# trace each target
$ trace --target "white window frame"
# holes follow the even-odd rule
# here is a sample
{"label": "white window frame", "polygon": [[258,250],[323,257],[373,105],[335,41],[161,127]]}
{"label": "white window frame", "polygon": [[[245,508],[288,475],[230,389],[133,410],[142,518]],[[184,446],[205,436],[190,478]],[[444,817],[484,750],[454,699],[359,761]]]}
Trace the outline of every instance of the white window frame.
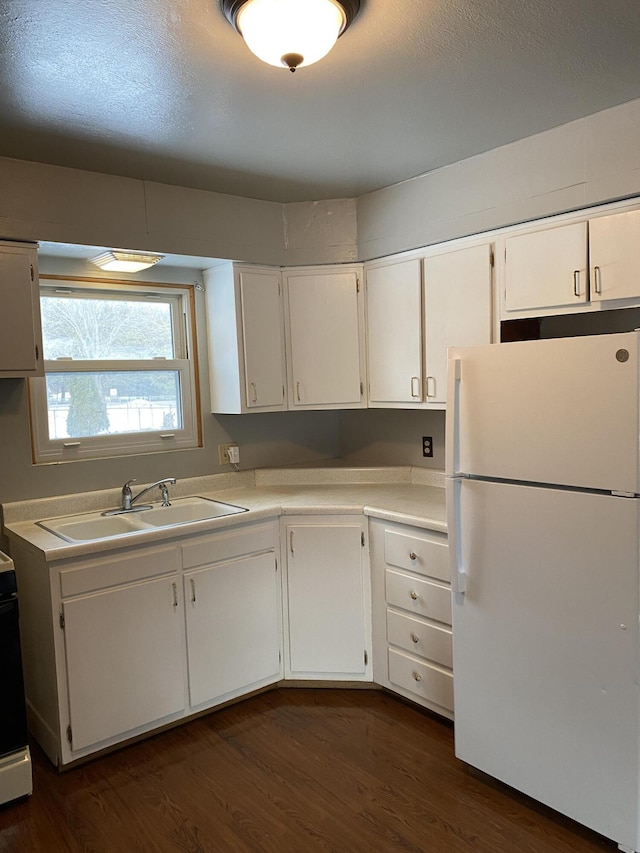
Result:
{"label": "white window frame", "polygon": [[[42,295],[56,292],[82,299],[83,294],[106,295],[124,300],[156,298],[171,302],[175,358],[98,360],[60,359],[44,361],[45,377],[28,379],[33,453],[33,463],[57,463],[67,461],[145,454],[202,447],[200,402],[197,384],[195,305],[193,285],[170,285],[132,281],[86,279],[40,275],[40,291]],[[46,374],[64,372],[89,373],[139,371],[178,371],[182,414],[182,428],[58,439],[49,439]]]}

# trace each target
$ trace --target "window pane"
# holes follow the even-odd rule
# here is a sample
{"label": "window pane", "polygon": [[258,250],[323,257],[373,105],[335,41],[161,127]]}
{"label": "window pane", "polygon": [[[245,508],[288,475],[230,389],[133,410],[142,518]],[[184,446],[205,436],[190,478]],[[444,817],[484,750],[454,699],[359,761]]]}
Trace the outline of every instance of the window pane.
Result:
{"label": "window pane", "polygon": [[41,295],[44,358],[50,360],[66,357],[76,359],[143,359],[156,357],[175,358],[174,348],[171,304],[163,301],[129,300],[105,297],[91,298],[84,293],[76,298],[59,295]]}
{"label": "window pane", "polygon": [[75,373],[63,372],[47,373],[46,380],[49,436],[50,440],[91,436],[183,429],[180,401],[180,371],[113,371],[97,373]]}

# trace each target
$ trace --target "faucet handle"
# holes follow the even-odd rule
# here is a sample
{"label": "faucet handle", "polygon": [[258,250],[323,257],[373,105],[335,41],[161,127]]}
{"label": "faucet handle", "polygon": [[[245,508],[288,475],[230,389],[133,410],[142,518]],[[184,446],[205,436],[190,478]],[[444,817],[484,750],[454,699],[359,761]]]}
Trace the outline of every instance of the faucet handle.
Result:
{"label": "faucet handle", "polygon": [[137,478],[132,478],[123,485],[121,493],[122,497],[122,509],[130,509],[132,500],[132,492],[130,487],[131,483],[137,482]]}

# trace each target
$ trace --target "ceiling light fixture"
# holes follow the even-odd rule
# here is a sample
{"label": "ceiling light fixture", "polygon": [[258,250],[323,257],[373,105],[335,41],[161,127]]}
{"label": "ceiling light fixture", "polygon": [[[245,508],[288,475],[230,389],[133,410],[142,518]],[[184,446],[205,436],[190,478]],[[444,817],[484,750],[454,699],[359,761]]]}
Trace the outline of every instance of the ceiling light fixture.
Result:
{"label": "ceiling light fixture", "polygon": [[221,0],[221,7],[228,20],[242,36],[250,50],[264,62],[277,67],[287,66],[293,73],[297,68],[313,64],[326,55],[354,19],[360,8],[360,0]]}
{"label": "ceiling light fixture", "polygon": [[165,256],[161,254],[114,250],[110,250],[88,260],[105,271],[136,272],[149,268],[161,260]]}

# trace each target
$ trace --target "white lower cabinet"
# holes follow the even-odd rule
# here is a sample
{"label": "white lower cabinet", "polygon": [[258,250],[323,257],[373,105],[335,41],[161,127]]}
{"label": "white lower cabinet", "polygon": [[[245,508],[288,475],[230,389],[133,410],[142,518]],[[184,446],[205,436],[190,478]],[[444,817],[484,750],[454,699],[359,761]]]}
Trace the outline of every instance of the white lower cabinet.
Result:
{"label": "white lower cabinet", "polygon": [[449,718],[453,717],[453,697],[451,597],[447,538],[445,534],[373,519],[370,523],[370,550],[372,583],[374,680],[389,689]]}
{"label": "white lower cabinet", "polygon": [[279,680],[280,674],[280,605],[279,584],[274,552],[265,553],[207,567],[184,574],[184,587],[190,704],[194,707],[222,698],[229,698]]}
{"label": "white lower cabinet", "polygon": [[77,751],[178,713],[184,709],[184,683],[181,641],[182,617],[176,579],[164,577],[75,598],[63,603],[64,638],[69,706],[69,738],[72,749]]}
{"label": "white lower cabinet", "polygon": [[370,644],[370,593],[365,524],[362,515],[349,516],[287,517],[281,522],[283,561],[286,565],[284,601],[286,643],[285,648],[285,677],[295,679],[371,681]]}

